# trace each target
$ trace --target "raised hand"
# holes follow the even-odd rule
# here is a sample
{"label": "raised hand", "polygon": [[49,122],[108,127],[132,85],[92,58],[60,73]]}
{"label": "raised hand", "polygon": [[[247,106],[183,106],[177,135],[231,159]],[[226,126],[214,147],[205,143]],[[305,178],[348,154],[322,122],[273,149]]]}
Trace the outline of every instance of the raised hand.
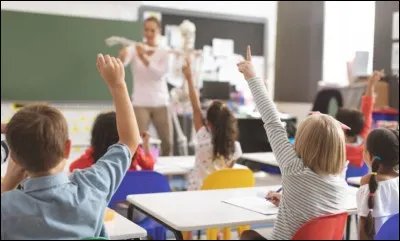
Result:
{"label": "raised hand", "polygon": [[189,57],[185,58],[185,63],[182,68],[182,72],[184,75],[185,79],[189,81],[190,79],[191,81],[192,75],[191,66],[191,62]]}
{"label": "raised hand", "polygon": [[253,65],[252,66],[251,55],[251,51],[250,46],[247,46],[246,59],[243,61],[237,64],[239,72],[241,72],[246,80],[249,80],[255,77],[257,77],[256,76]]}
{"label": "raised hand", "polygon": [[376,85],[382,78],[383,76],[384,78],[384,70],[380,70],[382,71],[374,71],[374,73],[370,77],[368,81],[368,84],[372,86],[376,86]]}
{"label": "raised hand", "polygon": [[109,87],[115,87],[122,86],[126,85],[125,80],[125,72],[124,67],[120,59],[112,57],[108,55],[104,56],[100,53],[97,57],[97,60],[96,65],[99,72],[102,77]]}
{"label": "raised hand", "polygon": [[374,72],[370,77],[368,80],[368,83],[366,95],[371,95],[371,97],[374,93],[375,88],[377,83],[384,77],[384,70],[380,70],[382,71],[374,71]]}
{"label": "raised hand", "polygon": [[138,43],[134,46],[136,47],[136,51],[139,56],[144,55],[145,51],[143,44],[139,43]]}

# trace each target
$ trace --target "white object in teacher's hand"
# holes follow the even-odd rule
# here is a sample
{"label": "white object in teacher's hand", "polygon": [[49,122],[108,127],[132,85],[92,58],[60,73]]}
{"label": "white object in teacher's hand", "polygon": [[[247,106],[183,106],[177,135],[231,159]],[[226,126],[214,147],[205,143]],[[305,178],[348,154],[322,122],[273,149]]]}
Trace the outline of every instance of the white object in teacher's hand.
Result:
{"label": "white object in teacher's hand", "polygon": [[105,43],[109,46],[113,46],[119,44],[127,46],[134,44],[138,43],[137,42],[123,37],[113,36],[111,36],[105,40]]}

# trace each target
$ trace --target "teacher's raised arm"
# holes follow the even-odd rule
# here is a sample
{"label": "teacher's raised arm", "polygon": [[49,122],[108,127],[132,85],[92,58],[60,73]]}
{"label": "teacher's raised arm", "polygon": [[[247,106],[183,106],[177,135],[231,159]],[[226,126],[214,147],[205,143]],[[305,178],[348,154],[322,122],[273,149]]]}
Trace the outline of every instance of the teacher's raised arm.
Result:
{"label": "teacher's raised arm", "polygon": [[168,70],[169,52],[167,47],[163,47],[158,44],[158,40],[161,32],[161,25],[158,19],[152,17],[144,20],[144,33],[145,41],[142,43],[138,43],[123,47],[120,51],[120,59],[125,65],[130,63],[130,66],[133,77],[133,85],[132,100],[140,132],[144,132],[148,130],[150,123],[153,123],[161,140],[161,155],[167,156],[172,154],[172,123],[169,111],[169,96],[167,83],[164,77]]}

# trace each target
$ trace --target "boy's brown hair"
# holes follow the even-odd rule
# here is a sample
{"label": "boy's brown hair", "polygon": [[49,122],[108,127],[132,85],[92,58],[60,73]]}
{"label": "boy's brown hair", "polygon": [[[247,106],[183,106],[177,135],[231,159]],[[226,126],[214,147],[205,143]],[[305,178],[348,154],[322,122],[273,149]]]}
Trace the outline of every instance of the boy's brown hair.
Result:
{"label": "boy's brown hair", "polygon": [[38,105],[29,105],[19,110],[11,119],[7,126],[6,133],[6,139],[11,151],[13,157],[17,163],[24,167],[27,171],[32,173],[45,172],[55,167],[61,162],[64,157],[66,144],[69,138],[68,131],[68,125],[62,113],[58,109],[45,105],[42,104]]}

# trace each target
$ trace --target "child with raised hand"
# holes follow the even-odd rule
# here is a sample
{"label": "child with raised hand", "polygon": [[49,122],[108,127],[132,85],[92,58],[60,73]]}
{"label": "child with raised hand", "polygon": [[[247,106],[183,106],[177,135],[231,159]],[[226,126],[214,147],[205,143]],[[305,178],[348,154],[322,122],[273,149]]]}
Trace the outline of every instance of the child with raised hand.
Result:
{"label": "child with raised hand", "polygon": [[188,58],[182,70],[188,84],[189,94],[193,111],[193,120],[196,133],[196,141],[195,154],[196,158],[195,167],[189,177],[189,190],[200,190],[204,179],[210,174],[220,169],[232,167],[237,159],[241,156],[241,149],[240,144],[236,141],[237,137],[237,124],[236,119],[230,109],[222,102],[217,100],[213,101],[207,110],[205,123],[202,115],[200,101],[193,82],[193,76],[189,59]]}
{"label": "child with raised hand", "polygon": [[357,200],[358,214],[360,218],[360,240],[373,240],[375,235],[386,221],[395,214],[399,214],[399,174],[395,167],[399,165],[399,134],[398,130],[381,128],[372,131],[368,136],[365,144],[364,153],[364,159],[366,163],[371,169],[371,173],[365,176],[361,180],[361,186],[358,191],[357,196]]}
{"label": "child with raised hand", "polygon": [[[120,184],[131,163],[132,155],[136,150],[139,142],[139,132],[125,82],[125,74],[123,64],[117,59],[99,54],[97,61],[97,68],[108,86],[114,101],[119,139],[118,143],[109,147],[108,151],[91,167],[83,170],[75,171],[70,177],[63,170],[70,153],[71,143],[68,136],[68,128],[66,120],[60,111],[52,107],[44,105],[33,105],[22,108],[15,114],[7,125],[6,136],[11,152],[11,158],[5,178],[1,185],[1,239],[80,239],[84,238],[106,236],[104,221],[104,213],[109,201]],[[19,183],[24,180],[27,175],[31,177],[23,183],[23,190],[14,190]]]}
{"label": "child with raised hand", "polygon": [[347,159],[350,165],[357,167],[362,167],[364,162],[363,157],[364,141],[371,130],[372,120],[372,115],[374,103],[374,98],[375,86],[381,79],[384,75],[384,70],[380,71],[375,71],[372,76],[368,80],[367,90],[361,101],[361,106],[360,110],[355,110],[343,108],[339,109],[336,115],[336,119],[345,125],[349,126],[349,130],[345,130],[346,144],[346,151]]}
{"label": "child with raised hand", "polygon": [[[289,142],[286,131],[282,124],[275,106],[269,96],[265,85],[261,78],[256,77],[251,60],[250,46],[248,47],[246,60],[238,64],[238,68],[248,82],[257,107],[261,115],[268,138],[282,173],[283,192],[279,204],[279,210],[276,223],[273,232],[268,238],[274,240],[290,240],[300,227],[313,219],[324,215],[337,213],[345,210],[347,191],[347,184],[341,176],[346,164],[345,151],[345,137],[340,123],[331,116],[320,114],[309,115],[299,126],[294,147]],[[241,238],[245,240],[256,239],[266,239],[252,230],[243,233]]]}
{"label": "child with raised hand", "polygon": [[[76,169],[84,169],[90,167],[100,159],[107,151],[110,146],[118,142],[119,138],[116,121],[116,114],[113,110],[112,112],[102,113],[97,116],[94,122],[91,135],[91,147],[85,150],[85,153],[72,163],[69,168],[71,172]],[[146,132],[141,133],[143,144],[138,147],[132,158],[132,162],[129,168],[130,171],[135,171],[139,169],[144,170],[153,170],[155,161],[153,156],[150,151],[150,146],[149,141],[150,135]]]}

